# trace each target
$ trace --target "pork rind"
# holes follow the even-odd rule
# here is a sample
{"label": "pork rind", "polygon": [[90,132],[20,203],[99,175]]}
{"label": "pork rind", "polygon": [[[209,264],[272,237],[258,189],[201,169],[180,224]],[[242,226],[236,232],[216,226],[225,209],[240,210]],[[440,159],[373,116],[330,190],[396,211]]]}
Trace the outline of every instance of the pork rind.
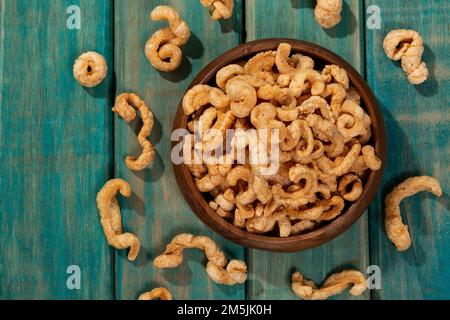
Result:
{"label": "pork rind", "polygon": [[423,41],[420,35],[417,31],[411,30],[400,29],[389,32],[384,41],[383,47],[389,59],[396,61],[401,60],[401,65],[408,79],[411,84],[418,85],[424,82],[428,79],[429,73],[426,63],[422,61],[422,56],[424,52],[424,46]]}
{"label": "pork rind", "polygon": [[176,70],[181,65],[182,59],[182,52],[180,48],[188,42],[191,35],[191,32],[186,22],[181,18],[176,10],[169,6],[158,6],[151,12],[151,17],[152,21],[167,20],[170,27],[161,29],[154,33],[152,37],[148,41],[145,46],[145,55],[155,69],[164,72],[168,72]]}
{"label": "pork rind", "polygon": [[75,62],[73,68],[73,74],[75,78],[82,86],[87,87],[96,87],[106,78],[108,70],[107,62],[103,56],[96,52],[86,52],[81,55]]}
{"label": "pork rind", "polygon": [[234,6],[234,0],[200,0],[201,4],[205,7],[209,8],[211,15],[211,16],[213,20],[228,19],[232,18],[233,14]]}
{"label": "pork rind", "polygon": [[343,0],[317,0],[317,4],[315,9],[315,13],[316,21],[324,28],[332,28],[339,24],[341,20],[341,14],[343,6]]}
{"label": "pork rind", "polygon": [[341,294],[344,290],[349,289],[349,293],[353,296],[360,296],[368,289],[367,281],[362,273],[356,270],[347,270],[342,272],[334,274],[327,279],[326,280],[321,288],[318,288],[313,281],[305,279],[303,275],[299,272],[295,272],[292,276],[292,290],[297,296],[304,300],[325,300],[333,296]]}
{"label": "pork rind", "polygon": [[120,207],[116,198],[118,192],[125,197],[131,197],[131,186],[126,181],[119,179],[115,179],[107,182],[105,186],[100,191],[97,196],[97,204],[101,219],[101,222],[105,236],[109,245],[120,250],[130,248],[128,256],[129,261],[134,261],[138,255],[140,250],[140,243],[138,238],[134,234],[128,233],[123,233]]}
{"label": "pork rind", "polygon": [[149,292],[145,293],[140,296],[138,300],[144,301],[157,300],[155,299],[161,300],[165,300],[170,301],[168,300],[173,300],[173,297],[171,293],[165,288],[157,288]]}
{"label": "pork rind", "polygon": [[436,178],[428,176],[423,176],[419,177],[415,177],[409,178],[394,188],[392,192],[385,197],[385,227],[388,237],[396,247],[398,251],[405,251],[409,249],[411,245],[411,237],[407,227],[402,221],[400,209],[400,204],[403,199],[410,197],[420,192],[425,191],[429,192],[439,197],[442,196],[442,190],[438,180]]}
{"label": "pork rind", "polygon": [[241,284],[245,282],[247,278],[247,267],[244,261],[234,260],[229,261],[224,254],[212,239],[204,236],[196,236],[189,234],[182,234],[175,237],[167,247],[165,252],[160,256],[156,257],[154,261],[154,267],[162,269],[171,268],[175,268],[179,266],[183,263],[183,251],[186,249],[190,249],[195,248],[204,251],[208,261],[206,268],[206,271],[209,277],[216,283],[226,285],[232,285]]}
{"label": "pork rind", "polygon": [[139,111],[143,125],[138,136],[138,140],[143,150],[141,155],[138,157],[133,157],[129,156],[124,160],[129,169],[136,171],[140,171],[145,169],[151,165],[155,156],[155,152],[152,144],[148,139],[152,132],[154,123],[153,113],[148,106],[138,95],[131,93],[125,93],[120,95],[116,99],[115,105],[112,110],[125,120],[128,123],[134,120],[137,115],[135,109]]}
{"label": "pork rind", "polygon": [[380,170],[382,165],[374,147],[370,145],[372,134],[372,121],[361,103],[360,95],[352,85],[345,69],[337,65],[325,65],[322,70],[315,70],[315,62],[312,58],[292,52],[292,47],[287,43],[281,43],[276,51],[260,52],[248,60],[225,66],[216,73],[216,87],[209,85],[196,85],[187,91],[182,103],[184,112],[189,117],[188,128],[191,133],[185,140],[190,143],[185,158],[191,160],[193,155],[208,154],[197,163],[188,165],[198,189],[204,194],[211,208],[220,217],[227,220],[235,226],[253,233],[290,237],[318,228],[341,216],[349,206],[362,197],[368,172]]}

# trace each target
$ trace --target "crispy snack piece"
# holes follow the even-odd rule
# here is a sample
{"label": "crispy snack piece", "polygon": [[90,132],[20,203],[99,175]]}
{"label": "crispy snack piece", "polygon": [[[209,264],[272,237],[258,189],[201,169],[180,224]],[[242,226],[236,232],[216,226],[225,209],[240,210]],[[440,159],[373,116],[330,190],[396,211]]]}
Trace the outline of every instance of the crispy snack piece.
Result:
{"label": "crispy snack piece", "polygon": [[182,102],[183,110],[186,115],[190,115],[199,110],[204,106],[210,104],[220,110],[225,109],[230,106],[230,98],[226,96],[224,92],[220,89],[211,87],[207,85],[196,85],[187,92],[184,97]]}
{"label": "crispy snack piece", "polygon": [[410,83],[416,85],[423,83],[428,79],[429,72],[425,62],[422,62],[422,57],[424,50],[423,40],[417,31],[411,30],[400,29],[389,32],[384,41],[383,47],[389,59],[396,61],[401,60],[402,67]]}
{"label": "crispy snack piece", "polygon": [[227,176],[227,181],[230,186],[236,186],[239,181],[245,181],[248,185],[246,190],[241,192],[236,198],[237,203],[245,206],[250,204],[254,202],[257,198],[254,188],[253,183],[254,185],[254,176],[252,171],[250,167],[242,166],[237,166],[230,171]]}
{"label": "crispy snack piece", "polygon": [[137,95],[132,93],[125,93],[120,95],[116,99],[115,105],[112,110],[125,120],[128,123],[132,121],[136,118],[136,109],[140,112],[141,118],[143,122],[143,126],[138,136],[138,140],[143,150],[142,154],[138,157],[132,157],[128,156],[125,160],[126,164],[131,170],[136,171],[144,170],[146,168],[150,166],[154,159],[155,153],[152,143],[148,139],[153,129],[154,121],[152,112],[145,102]]}
{"label": "crispy snack piece", "polygon": [[200,0],[201,4],[205,7],[209,8],[213,20],[228,19],[232,18],[233,14],[234,6],[234,0]]}
{"label": "crispy snack piece", "polygon": [[340,84],[338,83],[331,83],[326,86],[324,92],[320,95],[325,98],[326,98],[331,96],[331,101],[330,105],[332,112],[332,117],[329,119],[334,123],[337,118],[341,115],[342,111],[342,104],[344,103],[346,96],[346,91],[344,87]]}
{"label": "crispy snack piece", "polygon": [[376,155],[374,147],[369,145],[367,145],[362,148],[362,153],[364,161],[369,168],[373,171],[379,171],[382,165],[382,162]]}
{"label": "crispy snack piece", "polygon": [[442,196],[442,190],[438,180],[436,178],[428,176],[423,176],[419,177],[413,177],[406,180],[393,189],[393,190],[385,199],[385,227],[388,237],[395,245],[398,251],[406,251],[411,245],[411,238],[407,226],[403,224],[400,209],[400,202],[404,199],[412,196],[419,192],[426,191],[430,192],[439,197]]}
{"label": "crispy snack piece", "polygon": [[[314,68],[314,61],[310,57],[298,55],[290,56],[292,48],[290,44],[286,43],[281,43],[278,48],[276,54],[276,60],[275,60],[278,71],[282,74],[287,75],[292,75],[298,72]],[[294,62],[298,64],[295,66],[293,66]]]}
{"label": "crispy snack piece", "polygon": [[346,289],[350,288],[349,293],[354,296],[360,296],[367,290],[367,281],[362,273],[356,270],[347,270],[342,272],[334,274],[326,280],[321,288],[318,288],[313,281],[305,279],[300,272],[295,272],[292,277],[292,290],[297,296],[305,300],[325,300],[332,296],[340,294]]}
{"label": "crispy snack piece", "polygon": [[361,150],[361,146],[359,143],[354,145],[342,161],[339,162],[335,160],[333,163],[328,157],[323,157],[318,160],[318,166],[324,173],[336,176],[340,176],[346,174],[351,168],[354,164]]}
{"label": "crispy snack piece", "polygon": [[353,202],[358,200],[361,196],[363,192],[363,185],[361,179],[356,175],[352,174],[348,174],[344,176],[340,179],[338,190],[343,199]]}
{"label": "crispy snack piece", "polygon": [[155,68],[163,72],[168,72],[176,70],[181,65],[182,59],[182,52],[180,48],[188,42],[191,35],[191,32],[186,22],[182,20],[177,11],[173,8],[169,6],[158,6],[151,12],[151,19],[154,21],[167,20],[169,24],[169,28],[165,28],[157,31],[148,41],[145,46],[145,53],[147,58],[153,66]]}
{"label": "crispy snack piece", "polygon": [[341,19],[341,13],[343,6],[343,0],[317,0],[317,5],[315,11],[316,22],[324,28],[331,28],[335,26],[340,23]]}
{"label": "crispy snack piece", "polygon": [[310,69],[305,70],[297,72],[293,77],[289,87],[294,97],[300,97],[304,91],[306,82],[307,80],[311,85],[311,93],[313,96],[322,94],[325,89],[325,83],[321,74],[317,71]]}
{"label": "crispy snack piece", "polygon": [[330,83],[332,79],[333,80],[344,87],[345,90],[349,89],[349,80],[347,72],[342,68],[336,65],[328,65],[322,70],[322,74],[326,83]]}
{"label": "crispy snack piece", "polygon": [[157,288],[149,292],[145,293],[140,296],[138,300],[144,301],[157,300],[155,299],[164,300],[173,300],[173,296],[172,295],[167,289],[163,288]]}
{"label": "crispy snack piece", "polygon": [[167,247],[163,255],[156,257],[154,261],[154,266],[161,269],[168,268],[175,268],[182,264],[183,260],[183,253],[184,249],[192,248],[196,248],[204,251],[208,261],[206,271],[209,277],[218,284],[231,285],[241,284],[245,282],[247,278],[247,267],[244,261],[237,260],[233,260],[228,263],[228,259],[212,239],[204,236],[196,236],[189,234],[182,234],[175,237]]}
{"label": "crispy snack piece", "polygon": [[253,109],[257,103],[257,94],[255,88],[250,84],[246,81],[241,78],[236,77],[228,81],[226,85],[226,92],[231,101],[230,107],[232,112],[235,117],[240,118],[244,118],[250,116]]}
{"label": "crispy snack piece", "polygon": [[243,75],[245,72],[243,67],[234,63],[223,68],[217,72],[216,77],[216,82],[219,88],[225,91],[227,82],[234,77],[239,75]]}
{"label": "crispy snack piece", "polygon": [[75,62],[73,68],[73,74],[75,78],[82,86],[87,87],[96,87],[106,78],[108,70],[107,62],[103,56],[96,52],[86,52],[81,55]]}
{"label": "crispy snack piece", "polygon": [[119,192],[125,197],[131,197],[131,186],[126,181],[119,179],[115,179],[107,182],[105,186],[100,191],[97,196],[97,204],[101,219],[101,222],[108,244],[117,249],[123,249],[130,248],[128,258],[130,261],[134,261],[138,255],[140,250],[140,243],[138,238],[134,234],[128,233],[123,233],[122,229],[121,214],[120,207],[116,198],[116,194]]}
{"label": "crispy snack piece", "polygon": [[337,123],[338,129],[340,133],[344,138],[348,138],[350,139],[364,134],[370,127],[371,123],[371,119],[363,109],[358,105],[351,100],[347,100],[342,104],[341,111],[343,114],[337,119]]}
{"label": "crispy snack piece", "polygon": [[262,52],[257,54],[252,58],[245,64],[244,69],[246,73],[255,77],[258,79],[263,80],[271,84],[275,84],[275,78],[273,74],[272,70],[275,64],[275,57],[276,53],[272,51]]}
{"label": "crispy snack piece", "polygon": [[300,105],[299,110],[301,114],[306,114],[304,115],[316,113],[314,111],[319,110],[321,115],[323,119],[329,120],[333,122],[334,118],[334,116],[331,107],[326,100],[321,97],[317,96],[312,96],[306,100]]}

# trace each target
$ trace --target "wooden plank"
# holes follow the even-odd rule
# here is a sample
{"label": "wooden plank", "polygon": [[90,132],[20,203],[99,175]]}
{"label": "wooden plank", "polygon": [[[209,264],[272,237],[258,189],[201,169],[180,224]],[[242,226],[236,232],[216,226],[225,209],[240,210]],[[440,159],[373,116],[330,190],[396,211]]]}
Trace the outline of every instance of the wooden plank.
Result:
{"label": "wooden plank", "polygon": [[[321,247],[304,252],[292,254],[279,254],[250,250],[247,255],[252,278],[248,286],[248,299],[297,299],[291,290],[290,277],[294,270],[301,270],[305,276],[320,283],[334,271],[338,271],[348,267],[353,267],[365,272],[368,266],[369,259],[367,215],[365,215],[346,233],[335,240]],[[262,38],[283,37],[305,40],[321,45],[335,52],[352,64],[358,70],[362,70],[364,57],[361,40],[363,23],[361,19],[362,14],[360,1],[345,1],[343,13],[343,20],[339,26],[330,30],[324,30],[315,22],[314,13],[315,1],[293,0],[289,1],[249,0],[246,7],[246,16],[248,41]],[[348,294],[337,297],[338,299],[349,298]],[[368,293],[361,298],[369,298]]]}
{"label": "wooden plank", "polygon": [[[371,209],[370,225],[371,229],[371,262],[380,266],[383,274],[383,289],[374,293],[373,298],[380,299],[449,299],[450,263],[450,219],[448,194],[438,200],[433,195],[421,194],[402,203],[405,222],[409,225],[414,245],[407,252],[398,253],[387,238],[384,231],[384,211],[383,198],[392,189],[395,184],[412,175],[433,175],[440,180],[444,192],[450,188],[448,159],[450,155],[449,134],[449,101],[448,94],[450,87],[448,80],[450,76],[448,46],[450,41],[448,23],[445,13],[450,10],[450,1],[405,0],[392,2],[380,1],[369,1],[381,8],[382,28],[378,30],[368,30],[366,38],[367,46],[367,70],[368,80],[378,98],[383,111],[388,132],[389,155],[385,178],[377,203]],[[421,33],[426,45],[424,59],[430,69],[431,75],[428,81],[418,87],[409,84],[398,62],[389,61],[382,48],[384,38],[389,31],[400,28],[414,29]]]}
{"label": "wooden plank", "polygon": [[[204,268],[204,255],[199,252],[187,252],[183,267],[168,271],[155,270],[152,265],[154,257],[163,252],[166,244],[177,234],[187,232],[212,236],[231,258],[244,258],[244,249],[230,243],[215,235],[197,219],[185,202],[176,184],[172,169],[170,144],[173,118],[184,93],[194,76],[214,58],[225,51],[239,44],[242,28],[241,1],[237,1],[234,21],[218,22],[212,21],[207,10],[201,6],[199,1],[172,0],[150,1],[145,0],[127,1],[115,0],[116,39],[115,54],[118,93],[131,90],[142,96],[152,108],[157,120],[151,139],[155,146],[158,154],[152,168],[141,173],[133,173],[125,165],[123,160],[126,155],[139,153],[140,149],[137,143],[135,130],[139,130],[139,124],[130,127],[117,117],[116,121],[115,138],[116,176],[129,180],[134,192],[133,197],[129,200],[121,201],[123,208],[124,228],[138,234],[143,246],[142,251],[135,264],[128,262],[124,252],[118,253],[116,268],[116,290],[118,299],[136,299],[141,293],[160,285],[165,286],[172,291],[176,299],[243,299],[245,295],[245,286],[226,287],[217,285],[207,278]],[[170,5],[177,9],[193,30],[192,36],[189,42],[183,49],[186,58],[178,71],[171,73],[161,73],[151,67],[144,54],[145,43],[156,30],[166,26],[166,23],[154,23],[148,17],[153,8],[161,4]]]}
{"label": "wooden plank", "polygon": [[[104,55],[112,67],[112,2],[108,0],[100,1],[43,0],[39,1],[16,0],[12,1],[0,1],[1,31],[0,44],[0,149],[0,191],[2,198],[0,205],[1,228],[0,249],[2,256],[0,264],[0,299],[109,299],[114,297],[112,251],[106,244],[99,222],[95,198],[97,192],[109,177],[112,170],[112,117],[110,113],[112,75],[98,88],[87,90],[78,85],[72,75],[72,64],[80,53],[89,50],[96,50]],[[66,8],[75,3],[81,8],[82,30],[67,30],[66,25]],[[65,283],[69,276],[66,271],[72,264],[81,268],[81,290],[70,291]]]}

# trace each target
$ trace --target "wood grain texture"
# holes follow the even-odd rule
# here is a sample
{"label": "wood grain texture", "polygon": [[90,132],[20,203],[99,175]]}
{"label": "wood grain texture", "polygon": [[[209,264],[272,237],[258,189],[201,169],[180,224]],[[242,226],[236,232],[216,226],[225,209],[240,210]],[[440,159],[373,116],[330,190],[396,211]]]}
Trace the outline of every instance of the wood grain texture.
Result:
{"label": "wood grain texture", "polygon": [[[354,267],[364,272],[370,264],[380,265],[382,273],[382,290],[369,292],[362,298],[385,299],[449,299],[450,261],[449,168],[449,97],[449,1],[405,0],[398,1],[368,0],[364,1],[346,0],[342,23],[334,29],[324,31],[314,20],[315,0],[238,0],[233,21],[215,22],[197,0],[39,0],[0,0],[0,193],[2,197],[0,204],[0,299],[136,299],[140,293],[161,285],[171,290],[177,299],[297,299],[290,291],[290,276],[295,269],[319,283],[330,274],[348,267]],[[298,254],[275,254],[243,249],[213,234],[189,209],[176,185],[170,158],[170,138],[173,118],[180,99],[193,77],[214,58],[240,43],[245,38],[244,21],[248,40],[272,37],[290,37],[314,42],[336,52],[364,74],[379,100],[388,129],[389,159],[383,186],[367,215],[344,235],[322,247]],[[173,236],[182,232],[211,235],[231,258],[248,259],[250,280],[245,286],[225,287],[217,285],[208,279],[204,270],[205,255],[197,251],[186,252],[185,263],[178,269],[166,271],[152,269],[153,258],[162,252]],[[152,23],[149,18],[150,11],[158,4],[174,5],[193,29],[193,35],[188,45],[183,48],[186,57],[180,70],[166,74],[160,73],[151,67],[143,52],[146,40],[165,23]],[[99,221],[95,197],[100,188],[112,177],[124,178],[131,183],[134,193],[130,200],[121,198],[125,230],[136,233],[142,241],[143,249],[136,263],[127,262],[125,250],[116,252],[107,245]],[[435,175],[441,182],[445,194],[440,200],[428,194],[420,194],[402,203],[404,220],[410,228],[414,246],[406,252],[398,253],[385,235],[383,198],[393,186],[407,177],[422,174]],[[152,106],[157,120],[152,139],[158,152],[155,164],[143,173],[133,173],[123,164],[125,156],[140,153],[136,137],[140,123],[129,126],[111,112],[114,95],[126,91],[137,92]],[[425,59],[431,71],[430,81],[418,86],[409,85],[398,62],[389,61],[382,48],[383,39],[391,29],[412,28],[421,33],[426,44]],[[105,56],[110,68],[109,76],[100,87],[85,90],[72,78],[72,65],[78,54],[94,49]],[[382,30],[366,30],[363,12],[371,4],[381,6]],[[66,29],[67,6],[80,5],[82,13],[82,29],[78,31]],[[82,269],[81,290],[68,291],[66,268],[76,264]],[[113,84],[114,74],[117,80],[117,93]],[[348,294],[336,298],[347,299]]]}
{"label": "wood grain texture", "polygon": [[[115,142],[116,176],[129,181],[134,191],[132,199],[121,201],[123,209],[124,228],[139,235],[143,248],[135,264],[126,260],[125,252],[118,253],[116,263],[116,299],[136,299],[140,294],[157,286],[166,286],[173,294],[175,299],[245,299],[245,286],[224,287],[215,284],[206,276],[204,254],[198,251],[186,251],[184,265],[174,270],[157,270],[153,268],[153,258],[164,251],[165,247],[175,235],[186,232],[212,236],[225,251],[230,258],[244,259],[244,249],[230,243],[215,235],[201,223],[187,205],[176,184],[172,169],[170,144],[172,124],[179,103],[185,91],[196,74],[218,55],[240,43],[242,28],[241,1],[236,2],[234,20],[218,22],[211,20],[207,9],[203,8],[199,1],[171,0],[152,1],[144,0],[128,1],[116,0],[115,5],[115,55],[117,79],[117,93],[131,91],[140,95],[147,101],[154,111],[156,123],[151,139],[157,150],[156,160],[150,169],[137,173],[131,172],[125,165],[123,159],[127,155],[140,153],[135,133],[140,129],[140,123],[129,125],[117,118],[115,124]],[[189,42],[183,49],[185,58],[179,70],[171,73],[160,73],[151,66],[144,54],[145,43],[156,30],[166,26],[166,22],[153,23],[148,17],[153,8],[160,4],[171,5],[179,11],[192,30],[192,36]]]}
{"label": "wood grain texture", "polygon": [[[112,64],[112,1],[92,1],[46,0],[38,1],[16,0],[12,1],[0,1],[1,31],[0,44],[0,150],[0,192],[2,196],[0,203],[0,251],[2,256],[0,264],[0,299],[113,299],[112,250],[105,243],[96,208],[95,195],[112,173],[112,117],[108,108],[111,103],[112,76],[96,89],[85,90],[72,77],[72,66],[78,55],[87,50],[95,50],[105,55],[107,61]],[[66,8],[73,4],[79,5],[82,13],[82,29],[78,31],[66,29]],[[78,265],[81,269],[81,290],[69,291],[66,285],[67,276],[66,271],[69,265]]]}
{"label": "wood grain texture", "polygon": [[[320,283],[331,273],[350,267],[358,269],[364,273],[367,269],[369,261],[368,232],[367,215],[365,215],[347,232],[331,242],[321,247],[304,252],[293,254],[276,254],[253,250],[249,250],[247,256],[251,277],[248,287],[247,299],[297,299],[291,290],[290,277],[294,270],[299,270],[308,278]],[[246,4],[246,20],[248,41],[257,39],[275,37],[285,37],[309,41],[318,44],[335,52],[351,64],[358,70],[362,70],[364,61],[363,46],[361,42],[362,32],[362,14],[360,1],[345,1],[343,13],[343,21],[335,28],[328,30],[322,29],[316,22],[314,16],[315,1],[294,0],[286,1],[256,0],[248,0]],[[347,293],[336,298],[345,299],[350,298]],[[369,298],[369,292],[360,298]]]}
{"label": "wood grain texture", "polygon": [[[367,74],[369,82],[379,100],[385,118],[388,134],[389,156],[384,185],[381,190],[377,201],[370,210],[371,243],[371,262],[380,266],[383,276],[383,290],[373,292],[373,299],[450,299],[448,285],[450,277],[450,249],[448,245],[450,241],[450,220],[448,191],[450,186],[449,173],[449,158],[450,154],[449,135],[449,97],[450,85],[448,81],[450,76],[448,44],[450,40],[449,35],[448,13],[450,9],[450,1],[405,0],[392,2],[382,1],[368,1],[381,7],[382,26],[381,30],[368,30],[366,34],[367,52]],[[384,233],[384,197],[398,183],[408,177],[417,175],[432,175],[440,180],[445,195],[440,199],[428,194],[420,194],[403,202],[401,206],[404,220],[409,226],[413,242],[412,248],[403,253],[397,252]],[[384,38],[389,31],[402,28],[417,30],[421,34],[426,45],[423,59],[428,65],[431,75],[428,81],[418,86],[411,85],[407,80],[401,68],[400,63],[389,60],[385,54],[382,47]]]}

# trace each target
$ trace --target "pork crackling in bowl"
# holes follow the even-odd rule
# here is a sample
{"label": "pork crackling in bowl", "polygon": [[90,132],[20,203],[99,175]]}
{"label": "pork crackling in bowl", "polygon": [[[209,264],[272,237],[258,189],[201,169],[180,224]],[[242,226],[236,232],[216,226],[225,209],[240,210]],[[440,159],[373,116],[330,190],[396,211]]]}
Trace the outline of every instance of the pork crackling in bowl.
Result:
{"label": "pork crackling in bowl", "polygon": [[375,195],[382,179],[386,157],[386,133],[381,113],[372,91],[354,68],[337,55],[315,44],[291,39],[265,39],[241,45],[220,56],[199,73],[183,97],[174,120],[174,128],[182,138],[172,143],[173,155],[180,155],[173,165],[177,182],[186,200],[200,220],[223,237],[247,247],[280,252],[291,252],[308,249],[325,243],[343,233],[358,220],[368,207]]}

